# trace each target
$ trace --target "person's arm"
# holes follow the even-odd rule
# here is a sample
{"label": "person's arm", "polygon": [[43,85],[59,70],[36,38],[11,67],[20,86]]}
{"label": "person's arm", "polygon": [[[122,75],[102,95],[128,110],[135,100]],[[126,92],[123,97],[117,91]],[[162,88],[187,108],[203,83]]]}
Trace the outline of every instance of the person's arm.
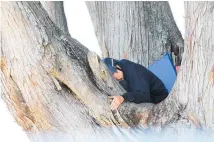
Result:
{"label": "person's arm", "polygon": [[119,81],[119,83],[128,93],[129,89],[129,86],[127,81],[126,80],[123,80]]}
{"label": "person's arm", "polygon": [[120,96],[111,96],[108,98],[113,99],[112,103],[111,104],[111,109],[114,110],[118,108],[123,102],[124,100],[127,101],[133,102],[136,103],[151,103],[150,99],[150,95],[148,93],[142,92],[126,92],[128,93],[124,93],[124,95]]}
{"label": "person's arm", "polygon": [[[114,110],[118,108],[123,102],[124,101],[124,97],[122,96],[111,96],[108,98],[113,99],[111,105],[111,109]],[[119,84],[127,91],[129,91],[129,86],[127,81],[126,80],[123,80],[119,81]]]}
{"label": "person's arm", "polygon": [[[145,79],[141,79],[141,81],[137,81],[140,83],[140,86],[137,87],[141,89],[137,91],[127,91],[127,92],[123,94],[124,100],[127,101],[137,103],[149,103],[151,102],[150,93],[150,89],[149,89],[150,87],[148,83]],[[137,82],[136,85],[138,85]]]}
{"label": "person's arm", "polygon": [[151,100],[149,92],[127,92],[123,94],[123,97],[125,101],[127,101],[137,103],[151,103]]}

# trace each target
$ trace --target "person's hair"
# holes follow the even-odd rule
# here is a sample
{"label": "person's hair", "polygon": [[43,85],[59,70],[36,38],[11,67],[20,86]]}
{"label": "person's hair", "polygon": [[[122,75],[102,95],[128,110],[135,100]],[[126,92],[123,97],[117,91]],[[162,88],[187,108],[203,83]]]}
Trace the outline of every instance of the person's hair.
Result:
{"label": "person's hair", "polygon": [[122,71],[122,69],[116,66],[116,69]]}

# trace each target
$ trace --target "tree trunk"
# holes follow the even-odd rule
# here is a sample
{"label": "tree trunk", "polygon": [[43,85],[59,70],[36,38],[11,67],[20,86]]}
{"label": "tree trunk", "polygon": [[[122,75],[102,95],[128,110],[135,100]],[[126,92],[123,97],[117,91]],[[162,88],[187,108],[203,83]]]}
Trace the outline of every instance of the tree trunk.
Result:
{"label": "tree trunk", "polygon": [[[3,97],[16,120],[26,131],[35,133],[43,131],[47,132],[51,131],[70,132],[75,141],[78,132],[84,133],[84,137],[88,137],[94,133],[99,132],[101,127],[107,128],[114,125],[128,128],[133,126],[146,128],[150,127],[156,130],[162,129],[172,125],[177,132],[182,128],[173,125],[186,120],[186,125],[195,126],[199,127],[203,126],[213,128],[213,111],[212,107],[213,101],[213,86],[214,82],[213,65],[214,61],[212,41],[213,23],[213,2],[191,2],[187,3],[186,15],[190,16],[187,20],[188,29],[193,29],[187,37],[186,46],[181,71],[178,76],[178,80],[168,98],[156,105],[150,104],[136,104],[127,102],[122,104],[118,111],[111,111],[109,104],[108,95],[121,95],[124,91],[108,72],[106,66],[102,63],[97,55],[88,51],[85,47],[58,28],[52,21],[43,7],[40,2],[1,2],[2,25],[1,30],[1,88]],[[48,137],[55,138],[54,133]],[[203,93],[203,98],[199,96]]]}
{"label": "tree trunk", "polygon": [[44,8],[47,12],[52,21],[57,25],[55,26],[58,26],[63,32],[68,33],[68,30],[67,23],[64,11],[63,2],[64,1],[55,1],[57,2],[49,1],[41,1],[41,3]]}
{"label": "tree trunk", "polygon": [[[182,72],[180,75],[183,77],[180,79],[180,85],[179,87],[183,94],[180,99],[186,101],[188,105],[187,104],[187,109],[188,115],[197,125],[206,128],[214,128],[214,111],[213,107],[214,101],[214,35],[213,37],[214,29],[214,2],[185,2],[185,20],[186,27],[185,31],[186,31],[185,35],[186,43],[186,51],[183,59]],[[198,119],[193,120],[193,116]]]}
{"label": "tree trunk", "polygon": [[[126,58],[135,62],[143,65],[147,67],[153,63],[161,57],[168,47],[173,48],[179,47],[182,54],[184,45],[182,37],[180,32],[175,22],[171,11],[168,2],[142,2],[144,1],[136,2],[101,2],[97,1],[95,2],[86,2],[89,11],[94,25],[96,35],[102,51],[103,57],[110,57],[118,59]],[[182,55],[178,55],[179,57]]]}

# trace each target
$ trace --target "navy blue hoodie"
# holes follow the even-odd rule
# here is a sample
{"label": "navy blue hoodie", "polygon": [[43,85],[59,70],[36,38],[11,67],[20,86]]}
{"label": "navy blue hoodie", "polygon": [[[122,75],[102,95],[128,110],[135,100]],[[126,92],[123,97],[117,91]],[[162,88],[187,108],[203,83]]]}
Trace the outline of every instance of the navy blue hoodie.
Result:
{"label": "navy blue hoodie", "polygon": [[124,76],[124,80],[123,80],[119,82],[127,92],[123,94],[124,100],[136,103],[158,103],[165,99],[167,97],[168,93],[168,92],[163,83],[159,78],[146,68],[143,66],[125,59],[122,59],[116,64],[120,66],[123,72]]}

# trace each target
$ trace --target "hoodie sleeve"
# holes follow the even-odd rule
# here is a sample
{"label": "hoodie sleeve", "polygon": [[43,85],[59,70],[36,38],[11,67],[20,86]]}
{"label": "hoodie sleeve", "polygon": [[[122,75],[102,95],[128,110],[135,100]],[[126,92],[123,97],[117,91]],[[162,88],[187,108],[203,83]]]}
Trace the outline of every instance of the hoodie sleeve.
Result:
{"label": "hoodie sleeve", "polygon": [[126,91],[128,92],[123,94],[124,100],[131,102],[138,103],[149,103],[151,102],[150,93],[150,89],[149,85],[146,80],[142,79],[140,83],[142,85],[138,86],[139,87],[135,90],[137,91]]}
{"label": "hoodie sleeve", "polygon": [[129,86],[127,81],[125,80],[123,80],[119,82],[122,87],[128,92],[124,93],[123,98],[124,96],[124,100],[137,103],[148,102],[150,102],[150,94],[149,96],[148,92],[129,92]]}
{"label": "hoodie sleeve", "polygon": [[123,80],[118,83],[121,85],[128,93],[129,91],[129,86],[127,81],[125,80]]}
{"label": "hoodie sleeve", "polygon": [[119,82],[120,84],[127,92],[123,94],[124,100],[137,103],[150,102],[150,95],[148,91],[144,92],[129,92],[129,86],[127,81],[125,80],[123,80]]}
{"label": "hoodie sleeve", "polygon": [[137,103],[150,103],[151,101],[149,92],[127,92],[123,94],[123,97],[125,101],[127,101]]}

